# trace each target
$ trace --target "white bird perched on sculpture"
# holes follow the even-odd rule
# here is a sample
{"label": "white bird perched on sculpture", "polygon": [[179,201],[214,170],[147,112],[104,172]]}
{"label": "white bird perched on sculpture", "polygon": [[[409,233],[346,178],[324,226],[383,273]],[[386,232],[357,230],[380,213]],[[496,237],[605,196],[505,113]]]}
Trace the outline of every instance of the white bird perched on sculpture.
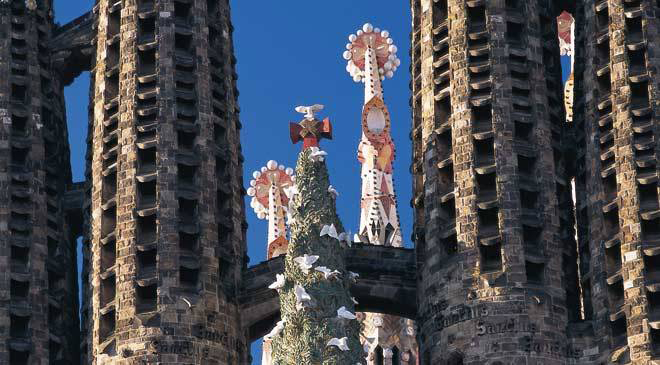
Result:
{"label": "white bird perched on sculpture", "polygon": [[321,230],[320,235],[320,237],[326,236],[326,235],[335,239],[339,239],[339,236],[335,227],[334,224],[330,224],[332,225],[324,225]]}
{"label": "white bird perched on sculpture", "polygon": [[315,268],[315,270],[324,274],[324,278],[327,280],[331,279],[336,278],[341,274],[338,270],[331,270],[328,268],[324,266],[319,266]]}
{"label": "white bird perched on sculpture", "polygon": [[346,337],[342,337],[341,339],[335,338],[330,339],[327,344],[327,346],[335,346],[339,348],[340,350],[344,351],[348,351],[349,349],[348,345],[347,344],[348,338]]}
{"label": "white bird perched on sculpture", "polygon": [[280,334],[284,328],[285,321],[283,320],[279,320],[281,321],[278,321],[274,328],[266,335],[264,337],[265,339],[269,339],[276,336]]}
{"label": "white bird perched on sculpture", "polygon": [[331,185],[329,185],[328,190],[329,194],[330,193],[336,198],[339,194],[335,188]]}
{"label": "white bird perched on sculpture", "polygon": [[299,285],[295,285],[294,290],[294,291],[296,298],[296,307],[297,309],[301,309],[307,305],[312,299],[310,295],[306,292],[305,288]]}
{"label": "white bird perched on sculpture", "polygon": [[294,258],[294,260],[299,266],[303,272],[308,273],[310,268],[312,268],[314,263],[318,260],[319,256],[317,255],[311,255],[303,254],[305,255]]}
{"label": "white bird perched on sculpture", "polygon": [[295,109],[296,112],[302,113],[304,114],[304,118],[308,120],[314,120],[315,118],[315,114],[319,111],[324,109],[324,105],[319,104],[315,104],[311,106],[297,106]]}
{"label": "white bird perched on sculpture", "polygon": [[283,288],[285,284],[285,276],[282,274],[276,274],[276,281],[269,285],[269,289],[277,290]]}
{"label": "white bird perched on sculpture", "polygon": [[349,275],[350,279],[354,282],[356,282],[359,276],[359,274],[351,271],[349,271]]}
{"label": "white bird perched on sculpture", "polygon": [[341,306],[337,311],[337,317],[341,319],[344,319],[353,320],[357,318],[355,314],[347,310],[345,306]]}

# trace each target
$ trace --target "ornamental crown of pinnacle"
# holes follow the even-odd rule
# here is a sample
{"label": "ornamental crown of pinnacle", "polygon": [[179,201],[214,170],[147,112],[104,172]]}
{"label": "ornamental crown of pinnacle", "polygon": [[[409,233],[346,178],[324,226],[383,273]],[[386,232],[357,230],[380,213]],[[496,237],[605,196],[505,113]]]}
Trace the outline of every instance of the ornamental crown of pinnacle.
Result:
{"label": "ornamental crown of pinnacle", "polygon": [[365,61],[367,50],[371,49],[375,54],[378,77],[382,80],[393,77],[394,73],[400,65],[401,61],[396,54],[398,50],[388,31],[375,28],[369,23],[366,24],[354,34],[348,35],[349,43],[346,44],[346,51],[343,52],[343,57],[347,62],[346,70],[352,77],[355,82],[364,82],[367,77],[366,63]]}

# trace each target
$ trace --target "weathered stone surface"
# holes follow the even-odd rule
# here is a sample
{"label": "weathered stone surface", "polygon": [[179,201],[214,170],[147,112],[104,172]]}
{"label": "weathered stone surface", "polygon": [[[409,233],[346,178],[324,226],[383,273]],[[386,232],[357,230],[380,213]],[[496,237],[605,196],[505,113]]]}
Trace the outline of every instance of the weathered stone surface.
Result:
{"label": "weathered stone surface", "polygon": [[81,16],[62,26],[55,28],[53,32],[53,38],[50,43],[50,48],[53,68],[59,73],[60,80],[64,86],[71,84],[76,77],[82,72],[91,69],[94,62],[95,42],[95,33],[94,31],[95,19],[93,12],[89,12]]}
{"label": "weathered stone surface", "polygon": [[565,129],[556,17],[561,9],[552,1],[445,1],[413,0],[412,66],[413,156],[415,229],[418,281],[417,285],[419,340],[422,364],[451,363],[513,363],[562,364],[574,361],[567,334],[567,324],[579,314],[579,302],[569,300],[578,293],[577,271],[578,265],[570,198],[570,187],[562,154]]}
{"label": "weathered stone surface", "polygon": [[[658,276],[660,235],[659,168],[660,2],[648,0],[518,0],[412,0],[412,105],[414,250],[355,245],[346,255],[346,268],[362,275],[352,292],[359,302],[357,310],[387,313],[416,319],[422,364],[604,364],[646,364],[660,361],[660,300]],[[0,1],[0,264],[6,269],[0,287],[0,364],[189,363],[244,364],[250,361],[246,345],[269,330],[279,314],[277,294],[266,287],[283,268],[282,257],[246,269],[237,92],[228,2],[224,0],[98,1],[92,11],[64,26],[54,26],[48,1]],[[92,70],[87,182],[73,185],[71,179],[62,87],[84,70]],[[564,125],[555,18],[564,9],[576,19],[573,124]],[[82,334],[78,332],[75,238],[83,232]],[[571,199],[571,181],[575,181],[575,211]]]}
{"label": "weathered stone surface", "polygon": [[78,363],[79,331],[75,241],[66,221],[64,201],[65,190],[71,179],[63,90],[57,72],[52,67],[49,45],[52,39],[54,26],[49,1],[31,5],[23,1],[0,2],[0,263],[3,273],[0,277],[0,364],[17,364]]}
{"label": "weathered stone surface", "polygon": [[99,0],[95,8],[96,61],[92,77],[90,140],[87,172],[89,181],[86,240],[89,247],[86,338],[89,364],[130,364],[138,362],[170,364],[191,363],[234,364],[247,362],[249,355],[236,299],[245,250],[242,175],[236,83],[228,3],[224,1],[135,0],[119,1]]}

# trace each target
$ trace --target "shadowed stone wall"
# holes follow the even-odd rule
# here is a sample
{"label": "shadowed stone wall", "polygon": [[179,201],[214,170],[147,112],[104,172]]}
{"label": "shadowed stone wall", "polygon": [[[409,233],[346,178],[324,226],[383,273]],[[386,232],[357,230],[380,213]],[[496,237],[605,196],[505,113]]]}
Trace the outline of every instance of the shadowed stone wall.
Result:
{"label": "shadowed stone wall", "polygon": [[117,1],[99,0],[96,5],[96,63],[93,75],[88,173],[90,206],[87,213],[89,246],[90,304],[87,334],[90,362],[97,364],[126,364],[138,361],[167,364],[190,363],[227,364],[246,363],[249,355],[246,340],[241,328],[237,301],[238,285],[245,255],[242,174],[242,160],[238,136],[239,122],[229,7],[227,1],[185,0],[135,0]]}
{"label": "shadowed stone wall", "polygon": [[58,72],[52,68],[49,47],[54,27],[50,1],[0,1],[0,255],[3,274],[0,281],[0,364],[40,364],[62,362],[72,364],[78,364],[78,303],[75,242],[65,220],[63,199],[66,187],[71,181],[63,92]]}

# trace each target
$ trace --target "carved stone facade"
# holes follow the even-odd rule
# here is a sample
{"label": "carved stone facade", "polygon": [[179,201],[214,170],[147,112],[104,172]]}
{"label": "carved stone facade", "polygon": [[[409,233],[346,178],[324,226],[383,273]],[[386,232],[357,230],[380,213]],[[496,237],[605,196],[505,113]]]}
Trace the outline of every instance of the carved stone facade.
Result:
{"label": "carved stone facade", "polygon": [[247,345],[240,326],[236,295],[245,253],[242,175],[242,160],[238,136],[240,130],[228,3],[223,1],[143,0],[108,1],[99,0],[96,5],[96,61],[93,75],[90,108],[90,140],[87,173],[90,202],[86,238],[91,249],[89,266],[90,302],[87,335],[91,364],[121,364],[139,360],[148,362],[233,364],[245,362],[248,356]]}
{"label": "carved stone facade", "polygon": [[589,315],[595,334],[608,336],[597,336],[593,344],[609,357],[612,362],[642,364],[660,361],[659,283],[657,273],[660,266],[660,210],[658,192],[660,103],[659,87],[660,3],[656,1],[610,1],[581,1],[576,10],[575,104],[574,108],[576,164],[575,168],[578,202],[577,213],[581,251],[585,252],[585,262],[581,263],[583,287],[591,292]]}
{"label": "carved stone facade", "polygon": [[[659,197],[660,3],[657,0],[411,0],[414,249],[357,244],[346,250],[346,269],[361,274],[350,290],[359,303],[355,310],[415,319],[420,364],[651,364],[660,362],[660,202]],[[280,316],[277,293],[267,287],[282,272],[284,257],[276,257],[247,269],[240,141],[240,125],[228,0],[98,0],[92,11],[64,26],[54,25],[50,1],[0,0],[0,257],[5,274],[0,277],[0,365],[173,363],[248,364],[248,344],[268,332]],[[84,70],[92,70],[86,183],[72,184],[62,88]],[[562,93],[559,33],[564,32],[562,47],[575,57],[572,83],[567,101]],[[75,239],[83,235],[82,327],[79,324]],[[566,10],[575,18],[573,46],[567,43],[566,27],[557,30],[556,17]],[[389,351],[383,351],[383,364],[389,364]],[[573,109],[567,121],[565,105]]]}
{"label": "carved stone facade", "polygon": [[[614,0],[566,2],[558,1],[474,0],[413,0],[412,67],[413,146],[415,239],[418,261],[418,324],[422,363],[470,364],[488,358],[494,364],[533,362],[546,364],[647,363],[660,355],[654,315],[656,248],[660,235],[660,210],[658,196],[658,60],[653,51],[659,46],[659,2]],[[565,116],[556,17],[566,9],[575,16],[575,45],[568,45],[575,58],[575,72],[566,88],[569,117]],[[576,208],[571,201],[571,180],[575,180]]]}

